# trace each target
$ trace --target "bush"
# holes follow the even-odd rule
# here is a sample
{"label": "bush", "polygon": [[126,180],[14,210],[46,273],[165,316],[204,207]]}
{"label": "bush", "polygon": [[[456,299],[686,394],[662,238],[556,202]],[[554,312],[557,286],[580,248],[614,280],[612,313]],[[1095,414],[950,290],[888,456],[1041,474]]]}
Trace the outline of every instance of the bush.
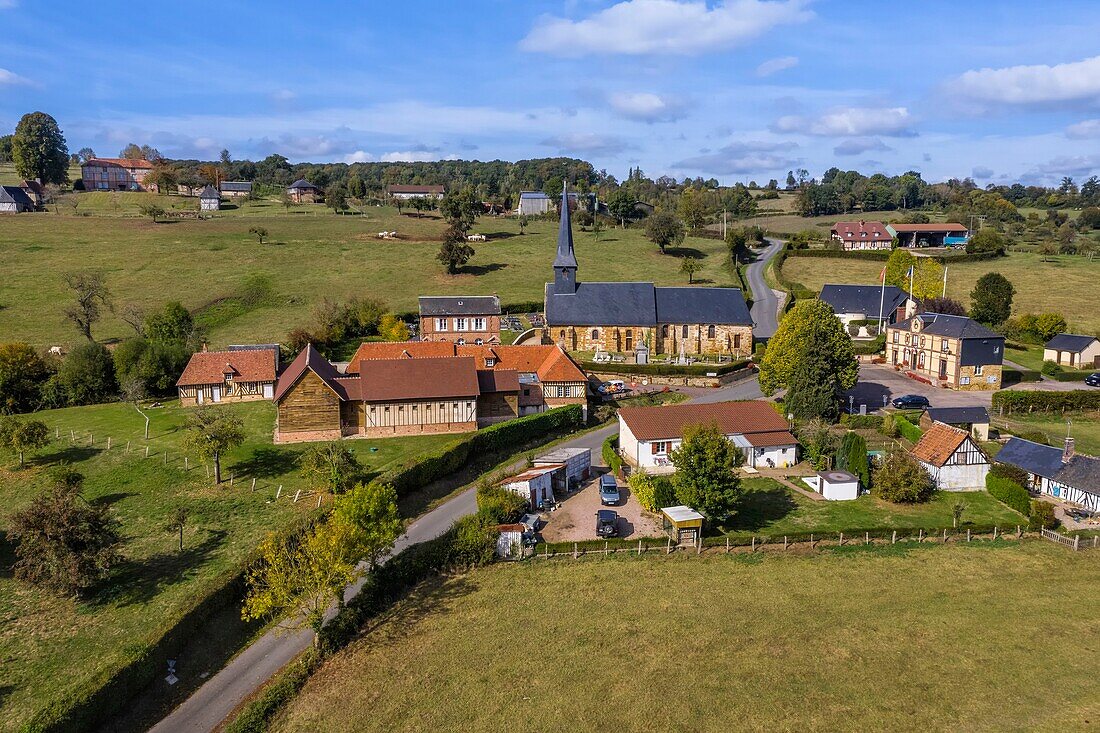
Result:
{"label": "bush", "polygon": [[525,512],[528,506],[528,501],[517,493],[496,485],[490,480],[486,480],[478,485],[476,492],[476,498],[478,509],[478,515],[488,524],[505,524],[517,521]]}
{"label": "bush", "polygon": [[923,433],[920,428],[912,423],[903,415],[897,414],[894,416],[897,429],[901,436],[914,444],[920,441]]}
{"label": "bush", "polygon": [[1032,500],[1030,504],[1030,511],[1029,528],[1036,531],[1040,529],[1055,529],[1058,525],[1058,521],[1055,515],[1055,506],[1048,502],[1037,500]]}
{"label": "bush", "polygon": [[928,501],[935,491],[935,485],[931,477],[920,463],[908,451],[896,450],[889,453],[875,469],[873,473],[874,494],[886,501],[896,503],[920,503]]}
{"label": "bush", "polygon": [[1062,374],[1064,370],[1058,363],[1052,360],[1045,360],[1040,371],[1044,375],[1054,377]]}
{"label": "bush", "polygon": [[628,482],[631,492],[638,500],[641,505],[648,511],[656,513],[662,508],[676,505],[675,490],[671,482],[665,477],[651,475],[640,471],[631,475]]}
{"label": "bush", "polygon": [[607,438],[603,443],[601,447],[601,456],[605,465],[609,466],[612,473],[617,474],[621,472],[622,460],[618,452],[618,440],[617,436],[613,435]]}
{"label": "bush", "polygon": [[881,430],[884,423],[884,416],[871,414],[865,415],[842,413],[840,420],[841,424],[851,429],[872,429]]}
{"label": "bush", "polygon": [[[885,333],[877,334],[874,339],[868,342],[857,343],[853,344],[853,352],[857,355],[873,355],[882,352],[885,345]],[[877,332],[877,327],[872,326],[868,328],[868,333]]]}
{"label": "bush", "polygon": [[1100,410],[1100,390],[1045,391],[1031,390],[1001,390],[992,395],[992,410],[1009,414],[1017,412],[1055,412]]}
{"label": "bush", "polygon": [[1011,478],[990,472],[986,478],[986,488],[989,494],[1009,507],[1026,516],[1030,514],[1030,497],[1027,491],[1022,485]]}
{"label": "bush", "polygon": [[1001,463],[995,463],[990,467],[989,475],[1010,480],[1022,486],[1027,485],[1029,478],[1028,473],[1020,468],[1009,464]]}
{"label": "bush", "polygon": [[885,414],[882,419],[882,423],[879,429],[886,437],[897,438],[899,434],[896,418],[891,414]]}

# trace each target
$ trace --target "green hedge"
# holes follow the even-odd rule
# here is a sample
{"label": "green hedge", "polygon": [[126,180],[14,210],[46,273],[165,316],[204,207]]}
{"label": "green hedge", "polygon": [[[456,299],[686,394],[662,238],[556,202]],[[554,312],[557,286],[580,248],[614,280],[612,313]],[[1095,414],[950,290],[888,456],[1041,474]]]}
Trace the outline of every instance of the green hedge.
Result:
{"label": "green hedge", "polygon": [[582,362],[581,366],[587,371],[593,372],[631,374],[659,376],[705,376],[711,372],[721,376],[743,369],[749,364],[748,360],[740,360],[724,364],[697,364],[685,365],[663,364],[639,364]]}
{"label": "green hedge", "polygon": [[841,424],[853,429],[873,429],[877,430],[881,429],[883,422],[883,415],[865,415],[842,413],[840,420]]}
{"label": "green hedge", "polygon": [[621,471],[622,461],[617,449],[618,443],[618,437],[614,435],[608,437],[603,443],[601,449],[601,456],[605,465],[609,466],[612,472],[617,474]]}
{"label": "green hedge", "polygon": [[[826,250],[806,250],[790,249],[789,253],[793,256],[815,258],[829,258],[880,261],[887,261],[892,252],[887,250],[856,250],[852,251]],[[999,258],[1003,254],[991,252],[969,253],[937,255],[930,258],[942,264],[948,264],[987,261]]]}
{"label": "green hedge", "polygon": [[1025,488],[1011,479],[989,473],[986,477],[986,488],[989,494],[1011,508],[1025,516],[1030,516],[1030,496]]}
{"label": "green hedge", "polygon": [[583,422],[583,411],[581,405],[569,405],[544,412],[493,425],[470,434],[456,442],[419,456],[384,474],[380,479],[392,484],[399,495],[403,495],[456,472],[466,466],[472,459],[495,454],[556,432],[569,430],[581,426]]}
{"label": "green hedge", "polygon": [[894,414],[895,422],[901,436],[913,443],[919,442],[922,436],[922,430],[900,414]]}
{"label": "green hedge", "polygon": [[1037,382],[1041,381],[1041,375],[1039,371],[1028,369],[1018,369],[1005,366],[1002,370],[1002,385],[1005,386],[1016,384],[1023,382]]}
{"label": "green hedge", "polygon": [[518,302],[506,303],[501,305],[501,312],[504,314],[516,314],[541,313],[543,309],[544,305],[542,301],[522,301]]}
{"label": "green hedge", "polygon": [[1019,412],[1056,412],[1100,410],[1100,390],[1045,391],[1035,390],[1001,390],[992,395],[992,410],[1008,414]]}
{"label": "green hedge", "polygon": [[858,355],[871,355],[879,353],[883,351],[886,341],[886,337],[885,333],[881,333],[870,342],[854,342],[853,347],[854,353]]}

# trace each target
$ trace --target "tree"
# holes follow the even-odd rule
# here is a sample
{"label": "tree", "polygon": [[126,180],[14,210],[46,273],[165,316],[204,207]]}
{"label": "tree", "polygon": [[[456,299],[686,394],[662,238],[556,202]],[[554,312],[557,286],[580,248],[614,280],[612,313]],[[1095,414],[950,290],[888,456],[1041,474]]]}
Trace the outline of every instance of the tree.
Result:
{"label": "tree", "polygon": [[55,474],[53,486],[33,499],[30,505],[12,515],[9,526],[9,536],[16,540],[14,574],[17,579],[70,595],[81,595],[93,586],[122,558],[117,549],[122,541],[115,522],[109,515],[107,506],[90,505],[81,496],[83,477],[75,472],[63,470]]}
{"label": "tree", "polygon": [[354,530],[349,534],[352,538],[351,560],[366,559],[372,572],[377,567],[379,562],[403,531],[405,525],[399,516],[396,491],[393,486],[387,483],[372,481],[365,484],[358,484],[350,491],[337,499],[333,515],[333,521],[345,524]]}
{"label": "tree", "polygon": [[289,213],[289,208],[293,206],[298,206],[299,202],[288,192],[284,190],[280,193],[279,198],[280,203],[284,206],[285,213]]}
{"label": "tree", "polygon": [[659,512],[663,508],[675,505],[676,501],[675,489],[668,477],[649,475],[643,469],[631,473],[628,479],[628,484],[632,494],[646,510],[655,513]]}
{"label": "tree", "polygon": [[794,175],[793,171],[789,171],[787,175],[785,183],[787,188],[790,189],[794,188],[797,182]]}
{"label": "tree", "polygon": [[3,423],[0,427],[0,446],[8,447],[17,452],[19,459],[19,468],[23,469],[25,452],[41,450],[49,445],[50,441],[48,428],[45,423],[39,420],[30,420],[20,421],[13,418],[0,418]]}
{"label": "tree", "polygon": [[166,530],[171,533],[178,533],[178,551],[182,553],[184,548],[184,530],[187,524],[188,518],[188,513],[185,507],[177,507],[174,512],[170,515],[170,520],[166,526]]}
{"label": "tree", "polygon": [[101,403],[113,399],[119,392],[111,353],[103,345],[90,341],[75,348],[66,356],[58,371],[57,379],[68,403],[72,405],[81,405]]}
{"label": "tree", "polygon": [[657,212],[648,218],[645,223],[645,234],[648,239],[659,246],[661,252],[665,253],[667,247],[671,245],[678,245],[683,242],[685,235],[684,225],[673,215],[666,212]]}
{"label": "tree", "polygon": [[966,308],[958,301],[950,297],[938,296],[922,301],[922,312],[949,315],[967,316]]}
{"label": "tree", "polygon": [[[782,320],[776,333],[770,340],[759,368],[761,389],[768,395],[789,386],[794,374],[811,366],[815,369],[815,377],[841,391],[845,391],[854,387],[858,377],[858,363],[855,357],[851,340],[830,307],[821,300],[799,300]],[[818,353],[810,355],[806,345],[812,343]],[[811,362],[809,356],[815,357]]]}
{"label": "tree", "polygon": [[866,440],[858,433],[849,430],[842,440],[836,456],[836,469],[847,471],[857,477],[863,487],[870,487],[870,471],[867,452]]}
{"label": "tree", "polygon": [[798,367],[793,370],[787,383],[787,391],[783,401],[783,410],[801,420],[820,418],[833,423],[839,416],[843,392],[838,375],[829,362],[829,356],[819,350],[828,347],[828,342],[819,331],[811,331],[806,342],[802,344],[796,360]]}
{"label": "tree", "polygon": [[965,249],[968,254],[989,253],[995,253],[1001,255],[1005,253],[1007,245],[1004,235],[996,229],[992,227],[987,227],[982,229],[972,236],[967,243]]}
{"label": "tree", "polygon": [[958,527],[962,517],[967,507],[966,503],[960,502],[955,502],[952,507],[952,511],[953,527]]}
{"label": "tree", "polygon": [[917,460],[909,452],[902,450],[890,451],[873,472],[874,493],[884,500],[894,503],[919,503],[927,501],[932,497],[935,487],[932,478]]}
{"label": "tree", "polygon": [[921,300],[935,297],[942,294],[943,268],[939,263],[928,257],[917,258],[905,249],[895,249],[888,258],[886,266],[886,282],[896,286],[909,293],[911,281],[909,271],[913,269],[912,284],[914,298]]}
{"label": "tree", "polygon": [[263,245],[265,239],[268,235],[268,230],[261,226],[254,226],[249,228],[249,233],[257,237],[260,245]]}
{"label": "tree", "polygon": [[407,325],[404,320],[400,319],[395,315],[391,313],[387,313],[382,316],[378,326],[378,332],[381,337],[387,341],[392,341],[397,342],[409,340],[411,334]]}
{"label": "tree", "polygon": [[[141,378],[133,376],[120,379],[120,397],[122,401],[129,403],[144,420],[144,429],[143,433],[145,441],[149,439],[150,418],[148,414],[141,409],[141,401],[147,397],[146,386]],[[120,371],[116,365],[116,371]]]}
{"label": "tree", "polygon": [[702,267],[697,260],[691,257],[685,257],[682,261],[680,271],[688,276],[689,284],[692,284],[694,274]]}
{"label": "tree", "polygon": [[12,140],[12,157],[18,176],[29,180],[40,179],[43,184],[63,184],[68,182],[69,155],[65,139],[55,119],[44,112],[35,112],[24,115],[17,124]]}
{"label": "tree", "polygon": [[434,199],[424,196],[416,196],[408,199],[408,204],[416,210],[418,219],[421,218],[421,212],[425,210],[430,210],[434,205]]}
{"label": "tree", "polygon": [[636,200],[626,190],[620,189],[611,194],[607,201],[608,210],[611,215],[620,220],[621,227],[625,229],[625,220],[634,216]]}
{"label": "tree", "polygon": [[525,214],[520,214],[518,222],[521,236],[525,234],[525,230],[529,223],[529,217]]}
{"label": "tree", "polygon": [[310,487],[318,491],[325,490],[335,494],[343,493],[355,483],[362,471],[362,467],[355,455],[343,442],[333,441],[309,446],[301,456],[300,465],[302,473]]}
{"label": "tree", "polygon": [[92,327],[101,317],[101,307],[111,307],[110,292],[102,272],[79,271],[64,275],[63,280],[74,296],[76,302],[66,308],[65,315],[89,341],[92,341]]}
{"label": "tree", "polygon": [[971,293],[971,305],[970,316],[975,320],[989,326],[1000,324],[1004,322],[1009,318],[1015,289],[1009,280],[999,273],[991,272],[980,277]]}
{"label": "tree", "polygon": [[603,230],[603,224],[598,214],[593,215],[591,228],[594,236],[594,239],[598,241],[601,233]]}
{"label": "tree", "polygon": [[436,259],[445,265],[447,273],[452,275],[457,273],[458,269],[466,264],[475,254],[473,247],[468,244],[465,238],[465,231],[456,226],[451,225],[444,234],[444,239]]}
{"label": "tree", "polygon": [[692,229],[696,229],[704,225],[707,215],[707,207],[701,193],[694,188],[687,188],[681,194],[677,207],[679,215],[687,226]]}
{"label": "tree", "polygon": [[166,195],[178,186],[180,179],[176,171],[173,167],[162,162],[155,164],[153,169],[145,178],[145,184],[155,186],[158,192]]}
{"label": "tree", "polygon": [[97,157],[93,149],[89,147],[83,147],[76,153],[79,163],[84,164]]}
{"label": "tree", "polygon": [[50,376],[50,367],[29,344],[22,342],[0,343],[0,414],[31,411],[39,404],[42,386]]}
{"label": "tree", "polygon": [[342,184],[337,184],[329,187],[325,193],[325,204],[335,212],[340,213],[347,210],[349,207],[347,200],[347,194],[346,187]]}
{"label": "tree", "polygon": [[187,342],[195,333],[195,327],[192,315],[179,301],[169,301],[160,310],[150,313],[144,320],[144,331],[150,340],[164,342]]}
{"label": "tree", "polygon": [[216,485],[221,483],[221,469],[220,460],[223,453],[242,444],[245,438],[244,428],[241,420],[223,407],[203,406],[197,409],[187,421],[188,433],[184,441],[185,447],[203,459],[212,459],[214,467],[214,481]]}
{"label": "tree", "polygon": [[740,465],[743,457],[739,449],[721,433],[716,425],[695,425],[685,429],[682,443],[679,448],[673,451],[670,457],[677,470],[672,479],[678,501],[699,511],[713,521],[724,522],[734,515],[742,490],[736,470]]}
{"label": "tree", "polygon": [[472,187],[467,186],[460,189],[448,191],[438,206],[440,211],[450,224],[451,230],[460,231],[464,236],[473,225],[482,212],[482,206],[479,198]]}
{"label": "tree", "polygon": [[139,212],[144,216],[150,217],[154,223],[158,223],[158,219],[167,213],[165,209],[154,203],[144,204],[139,205]]}

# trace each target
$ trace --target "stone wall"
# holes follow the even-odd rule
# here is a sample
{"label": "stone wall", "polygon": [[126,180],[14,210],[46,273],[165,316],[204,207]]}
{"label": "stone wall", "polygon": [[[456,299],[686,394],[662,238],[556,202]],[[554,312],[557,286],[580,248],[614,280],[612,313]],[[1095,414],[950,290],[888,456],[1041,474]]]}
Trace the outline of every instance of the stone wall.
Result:
{"label": "stone wall", "polygon": [[568,351],[590,351],[629,352],[644,344],[649,346],[651,354],[680,355],[682,346],[684,355],[727,355],[736,358],[748,358],[752,353],[752,326],[692,324],[666,324],[657,327],[625,326],[602,327],[592,326],[553,326],[546,329],[545,339],[552,343],[563,343]]}

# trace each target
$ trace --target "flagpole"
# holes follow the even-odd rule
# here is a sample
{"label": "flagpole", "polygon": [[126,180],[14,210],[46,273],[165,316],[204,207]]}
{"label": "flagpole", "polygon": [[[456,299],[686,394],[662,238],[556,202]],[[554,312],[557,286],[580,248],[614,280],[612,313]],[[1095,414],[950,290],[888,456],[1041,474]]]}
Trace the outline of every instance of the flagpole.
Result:
{"label": "flagpole", "polygon": [[885,280],[886,268],[884,267],[881,273],[881,282],[880,305],[878,328],[881,334],[883,330],[883,318],[884,300]]}
{"label": "flagpole", "polygon": [[946,264],[944,267],[943,285],[942,294],[942,298],[946,298],[946,294],[947,276],[948,267]]}

